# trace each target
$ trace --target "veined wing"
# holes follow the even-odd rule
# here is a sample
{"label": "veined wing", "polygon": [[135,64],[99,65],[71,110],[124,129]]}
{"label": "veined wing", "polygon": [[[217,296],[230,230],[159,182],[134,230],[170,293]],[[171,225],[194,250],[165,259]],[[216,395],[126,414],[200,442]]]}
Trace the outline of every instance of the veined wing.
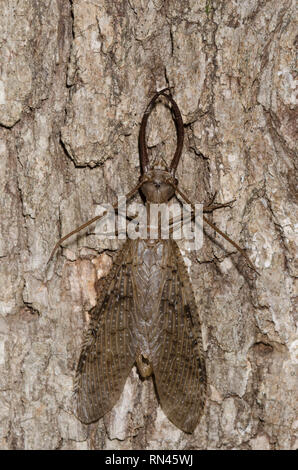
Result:
{"label": "veined wing", "polygon": [[85,423],[90,423],[99,419],[115,405],[120,396],[125,384],[126,379],[135,361],[135,352],[132,338],[131,313],[134,307],[131,274],[130,242],[127,242],[119,254],[102,288],[102,294],[99,299],[96,306],[92,309],[90,325],[86,335],[79,361],[76,374],[75,393],[77,397],[77,413],[80,420]]}
{"label": "veined wing", "polygon": [[152,363],[156,387],[163,411],[176,426],[187,432],[193,432],[204,409],[206,389],[206,372],[202,344],[200,323],[192,289],[188,274],[178,246],[174,241],[170,241],[171,247],[167,268],[167,274],[159,306],[160,326],[157,345],[152,351]]}

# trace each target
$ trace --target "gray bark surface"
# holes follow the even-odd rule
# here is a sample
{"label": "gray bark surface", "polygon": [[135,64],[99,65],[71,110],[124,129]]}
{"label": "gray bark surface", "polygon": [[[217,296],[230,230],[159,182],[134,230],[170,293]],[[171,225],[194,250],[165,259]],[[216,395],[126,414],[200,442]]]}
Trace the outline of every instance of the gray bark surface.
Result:
{"label": "gray bark surface", "polygon": [[[0,0],[0,280],[0,449],[297,449],[297,383],[298,343],[295,313],[295,282],[297,277],[295,225],[296,205],[295,131],[296,105],[295,46],[296,42],[295,1],[261,0],[214,1],[204,0],[90,0],[23,0]],[[154,92],[169,85],[182,114],[186,132],[184,148],[178,170],[179,185],[193,202],[208,202],[217,190],[217,203],[237,199],[232,206],[217,211],[209,218],[247,251],[261,275],[256,277],[233,247],[207,228],[201,251],[187,251],[181,241],[180,247],[189,268],[201,320],[208,379],[207,403],[203,417],[192,436],[185,434],[168,421],[158,403],[151,379],[141,382],[134,366],[117,405],[98,422],[87,427],[74,417],[72,392],[75,370],[90,308],[96,304],[96,287],[111,265],[113,256],[122,244],[116,240],[100,240],[92,227],[66,241],[46,270],[50,252],[60,237],[96,215],[98,204],[116,202],[117,194],[126,194],[135,184],[139,176],[138,132],[143,113]],[[148,142],[152,156],[165,155],[171,159],[176,145],[174,125],[169,112],[164,106],[157,106],[148,122]]]}

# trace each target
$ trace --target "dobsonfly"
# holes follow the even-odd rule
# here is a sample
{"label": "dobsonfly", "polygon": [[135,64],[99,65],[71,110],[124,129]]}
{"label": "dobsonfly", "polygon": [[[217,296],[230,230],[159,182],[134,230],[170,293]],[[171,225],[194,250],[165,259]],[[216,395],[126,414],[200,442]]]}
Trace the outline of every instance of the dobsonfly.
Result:
{"label": "dobsonfly", "polygon": [[[78,363],[74,390],[76,397],[76,410],[78,418],[86,424],[96,421],[113,408],[122,393],[127,377],[135,363],[142,378],[152,376],[161,406],[166,416],[180,429],[189,433],[193,432],[204,410],[207,382],[200,323],[190,279],[178,246],[173,238],[163,240],[160,236],[156,239],[128,239],[118,254],[109,274],[105,278],[95,307],[90,311],[91,317]],[[168,203],[176,193],[190,205],[192,218],[196,208],[180,189],[175,174],[183,148],[184,128],[180,111],[168,88],[155,93],[145,112],[141,124],[139,138],[140,157],[142,174],[136,187],[125,196],[128,200],[140,189],[146,199],[147,211],[151,204]],[[177,146],[171,165],[166,169],[150,167],[146,143],[146,127],[149,116],[159,96],[165,97],[171,106],[177,133]],[[252,269],[257,271],[245,251],[203,215],[203,220],[228,241],[243,255]],[[74,230],[59,240],[53,249],[50,259],[63,241],[106,215],[107,210]],[[212,202],[202,209],[206,213],[230,204],[216,204]],[[119,209],[116,203],[112,208]]]}

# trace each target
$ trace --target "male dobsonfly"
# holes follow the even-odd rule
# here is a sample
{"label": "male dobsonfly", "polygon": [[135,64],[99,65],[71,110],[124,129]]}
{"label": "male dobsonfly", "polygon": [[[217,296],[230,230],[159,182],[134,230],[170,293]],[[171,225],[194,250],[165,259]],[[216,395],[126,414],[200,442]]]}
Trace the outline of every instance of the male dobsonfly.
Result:
{"label": "male dobsonfly", "polygon": [[[177,244],[172,237],[165,239],[160,237],[152,239],[128,239],[118,254],[110,272],[103,281],[97,304],[91,311],[91,318],[77,367],[75,389],[78,417],[84,423],[90,423],[99,419],[115,405],[120,396],[131,369],[135,363],[142,377],[153,376],[160,404],[167,417],[179,428],[186,432],[193,432],[203,412],[206,392],[206,370],[202,343],[200,321],[189,276]],[[127,200],[141,189],[148,210],[150,205],[167,203],[176,193],[191,206],[191,218],[194,214],[195,207],[179,188],[175,174],[183,148],[184,130],[180,111],[169,90],[165,89],[156,93],[147,107],[141,123],[139,143],[142,174],[136,187],[126,195]],[[145,134],[148,117],[159,96],[165,97],[171,106],[177,131],[177,148],[169,168],[150,167],[147,151]],[[243,249],[204,216],[203,220],[233,245],[245,258],[254,271],[254,266]],[[106,212],[82,225],[58,241],[50,257],[64,240],[106,215]],[[202,208],[205,213],[230,204],[210,204]]]}

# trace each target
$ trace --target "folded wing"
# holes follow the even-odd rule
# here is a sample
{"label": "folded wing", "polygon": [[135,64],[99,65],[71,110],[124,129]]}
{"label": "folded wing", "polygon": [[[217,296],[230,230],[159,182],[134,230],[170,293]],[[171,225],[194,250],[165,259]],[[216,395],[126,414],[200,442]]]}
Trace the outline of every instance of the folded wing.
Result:
{"label": "folded wing", "polygon": [[168,418],[178,427],[187,432],[193,432],[203,411],[206,391],[206,372],[202,344],[200,323],[190,281],[179,248],[175,242],[171,241],[172,248],[167,268],[167,274],[159,307],[159,315],[162,320],[158,338],[158,346],[153,350],[152,363],[156,386],[162,409]]}
{"label": "folded wing", "polygon": [[135,353],[132,338],[131,313],[134,308],[131,275],[131,264],[129,259],[129,246],[127,243],[121,251],[108,276],[102,289],[102,293],[97,304],[91,312],[91,321],[86,336],[78,364],[76,376],[75,391],[77,398],[77,416],[83,423],[90,423],[98,420],[115,405],[120,396],[125,384],[126,379],[135,361]]}

